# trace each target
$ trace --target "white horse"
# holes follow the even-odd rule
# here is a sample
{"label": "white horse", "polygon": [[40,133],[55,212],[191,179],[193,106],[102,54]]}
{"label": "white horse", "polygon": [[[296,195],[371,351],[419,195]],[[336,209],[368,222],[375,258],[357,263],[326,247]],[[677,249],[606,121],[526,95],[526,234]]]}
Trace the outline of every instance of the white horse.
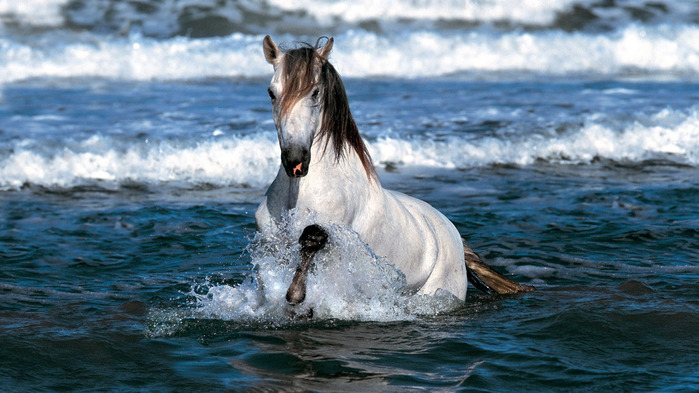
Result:
{"label": "white horse", "polygon": [[[322,47],[306,45],[283,52],[267,35],[263,42],[264,55],[275,71],[268,90],[273,106],[273,116],[281,149],[281,167],[255,214],[258,230],[263,231],[279,222],[284,212],[293,209],[315,213],[318,221],[342,224],[354,230],[376,255],[384,257],[405,275],[409,292],[433,296],[438,290],[446,291],[465,301],[467,289],[467,262],[476,263],[473,268],[477,273],[484,268],[479,257],[466,246],[454,225],[442,214],[427,203],[401,193],[382,188],[370,156],[351,114],[344,86],[338,74],[328,60],[333,44],[332,37]],[[530,290],[525,286],[521,286],[489,269],[480,279],[497,293],[512,293]],[[302,302],[305,290],[304,284],[303,295],[294,301],[287,296],[292,304]],[[488,278],[497,275],[495,283]]]}

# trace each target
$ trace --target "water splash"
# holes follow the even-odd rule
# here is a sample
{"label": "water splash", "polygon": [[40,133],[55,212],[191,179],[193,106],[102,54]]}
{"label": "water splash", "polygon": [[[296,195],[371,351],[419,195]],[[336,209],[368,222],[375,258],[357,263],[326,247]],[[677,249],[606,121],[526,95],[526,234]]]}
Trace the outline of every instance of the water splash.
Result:
{"label": "water splash", "polygon": [[271,228],[263,234],[258,233],[249,246],[252,263],[251,273],[243,282],[233,285],[224,285],[208,282],[193,285],[188,296],[194,299],[189,309],[168,312],[160,309],[151,314],[150,335],[175,335],[184,320],[223,320],[245,325],[270,326],[283,326],[295,323],[298,315],[309,315],[312,309],[313,320],[386,321],[411,320],[422,315],[433,315],[448,312],[462,306],[463,302],[446,293],[439,292],[435,296],[417,295],[407,292],[405,276],[384,259],[375,255],[353,230],[341,225],[324,223],[323,227],[329,232],[329,242],[314,258],[314,266],[309,274],[306,300],[300,305],[293,307],[286,303],[285,296],[300,259],[298,237],[307,225],[317,222],[313,214],[307,214],[294,210],[285,216],[278,228]]}

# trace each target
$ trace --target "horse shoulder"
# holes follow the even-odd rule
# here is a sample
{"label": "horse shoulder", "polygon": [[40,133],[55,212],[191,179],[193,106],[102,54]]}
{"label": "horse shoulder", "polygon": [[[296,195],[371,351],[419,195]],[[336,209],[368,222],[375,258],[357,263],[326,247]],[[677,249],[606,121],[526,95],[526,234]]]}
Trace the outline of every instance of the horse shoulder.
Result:
{"label": "horse shoulder", "polygon": [[311,168],[308,175],[301,182],[298,199],[299,207],[315,212],[326,220],[347,225],[356,230],[357,223],[370,216],[372,212],[367,210],[367,206],[371,211],[373,195],[379,190],[369,181],[364,170],[352,165],[353,156],[337,161],[329,153],[326,157],[322,152],[318,152],[314,154],[320,161],[311,164]]}

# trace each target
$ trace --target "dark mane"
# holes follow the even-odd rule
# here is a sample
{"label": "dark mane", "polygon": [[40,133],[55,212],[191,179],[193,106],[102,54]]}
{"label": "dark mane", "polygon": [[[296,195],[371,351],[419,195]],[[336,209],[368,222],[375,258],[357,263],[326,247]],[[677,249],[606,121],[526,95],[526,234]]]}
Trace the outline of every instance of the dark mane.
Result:
{"label": "dark mane", "polygon": [[297,101],[311,92],[316,84],[316,67],[320,67],[317,84],[321,89],[323,118],[318,137],[325,138],[325,151],[330,145],[338,161],[343,158],[345,145],[349,145],[357,153],[369,179],[375,179],[377,175],[370,155],[360,135],[356,124],[351,113],[344,85],[339,75],[332,65],[317,53],[317,48],[305,43],[302,47],[286,51],[283,69],[284,90],[281,94],[281,116],[285,115]]}

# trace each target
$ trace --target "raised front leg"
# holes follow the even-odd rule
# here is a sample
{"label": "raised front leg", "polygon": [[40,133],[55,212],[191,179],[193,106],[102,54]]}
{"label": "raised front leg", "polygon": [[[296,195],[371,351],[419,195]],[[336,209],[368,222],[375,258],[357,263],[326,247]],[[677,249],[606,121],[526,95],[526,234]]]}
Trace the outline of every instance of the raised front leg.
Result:
{"label": "raised front leg", "polygon": [[297,305],[301,303],[305,300],[307,275],[313,259],[318,250],[322,249],[327,242],[328,235],[326,231],[318,225],[314,224],[305,228],[299,239],[301,246],[301,262],[297,268],[294,277],[286,295],[287,302],[292,305]]}

